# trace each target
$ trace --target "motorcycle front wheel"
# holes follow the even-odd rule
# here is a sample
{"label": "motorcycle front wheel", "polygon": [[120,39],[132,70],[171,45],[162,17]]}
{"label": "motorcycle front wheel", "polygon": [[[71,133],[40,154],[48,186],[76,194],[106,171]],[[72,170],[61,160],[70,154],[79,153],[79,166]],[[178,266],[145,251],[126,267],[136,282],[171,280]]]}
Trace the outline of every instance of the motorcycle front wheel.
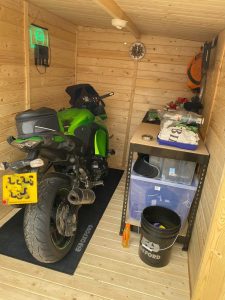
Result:
{"label": "motorcycle front wheel", "polygon": [[70,184],[69,179],[56,175],[44,179],[40,182],[38,190],[38,203],[27,205],[25,209],[24,220],[24,227],[23,225],[25,241],[28,249],[34,258],[43,263],[53,263],[62,259],[70,250],[74,242],[75,234],[68,237],[60,234],[57,228],[56,219],[57,210],[62,201],[67,201],[67,197],[70,190]]}

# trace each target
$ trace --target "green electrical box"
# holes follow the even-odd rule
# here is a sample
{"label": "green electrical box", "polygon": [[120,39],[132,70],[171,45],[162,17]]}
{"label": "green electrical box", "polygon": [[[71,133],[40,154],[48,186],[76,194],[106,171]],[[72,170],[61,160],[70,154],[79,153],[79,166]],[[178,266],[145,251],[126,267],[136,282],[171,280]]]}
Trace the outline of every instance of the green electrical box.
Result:
{"label": "green electrical box", "polygon": [[35,48],[35,45],[38,45],[48,47],[49,45],[48,29],[32,24],[31,24],[29,29],[30,37],[30,46],[31,48]]}

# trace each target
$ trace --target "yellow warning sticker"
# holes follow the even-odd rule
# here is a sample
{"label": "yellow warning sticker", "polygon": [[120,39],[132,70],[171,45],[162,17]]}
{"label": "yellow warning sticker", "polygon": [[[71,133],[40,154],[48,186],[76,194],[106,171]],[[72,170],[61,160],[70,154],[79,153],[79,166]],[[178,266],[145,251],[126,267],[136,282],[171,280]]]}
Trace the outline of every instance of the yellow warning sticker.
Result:
{"label": "yellow warning sticker", "polygon": [[23,174],[4,175],[3,178],[3,198],[2,200],[3,204],[9,205],[16,204],[22,204],[37,203],[37,173],[21,173]]}

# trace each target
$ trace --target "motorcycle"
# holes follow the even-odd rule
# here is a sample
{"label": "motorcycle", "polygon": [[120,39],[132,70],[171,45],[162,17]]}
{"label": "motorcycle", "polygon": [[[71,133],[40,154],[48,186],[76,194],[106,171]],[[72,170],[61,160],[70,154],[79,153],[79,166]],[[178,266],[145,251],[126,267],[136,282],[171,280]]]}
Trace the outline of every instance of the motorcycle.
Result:
{"label": "motorcycle", "polygon": [[107,157],[116,152],[108,149],[109,139],[108,131],[103,122],[107,117],[105,112],[103,99],[113,95],[113,92],[100,96],[90,84],[80,84],[67,87],[66,91],[70,96],[71,108],[63,109],[57,112],[53,109],[44,107],[34,110],[30,109],[16,115],[16,124],[18,135],[15,139],[12,135],[7,140],[10,145],[24,151],[27,155],[25,159],[13,162],[0,162],[0,170],[13,170],[13,174],[3,175],[3,204],[14,205],[21,207],[25,206],[23,230],[26,244],[33,257],[42,263],[52,263],[61,260],[70,250],[73,244],[77,229],[78,213],[81,206],[94,203],[95,199],[94,186],[102,185],[108,170]]}

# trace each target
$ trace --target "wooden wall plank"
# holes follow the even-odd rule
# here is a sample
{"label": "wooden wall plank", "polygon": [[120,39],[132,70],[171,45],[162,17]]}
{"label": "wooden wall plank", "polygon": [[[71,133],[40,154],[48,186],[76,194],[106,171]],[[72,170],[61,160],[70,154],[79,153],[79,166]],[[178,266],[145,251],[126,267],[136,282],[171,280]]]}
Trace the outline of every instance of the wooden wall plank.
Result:
{"label": "wooden wall plank", "polygon": [[[209,40],[219,32],[224,29],[225,24],[224,21],[225,10],[223,1],[218,0],[208,1],[189,1],[185,0],[181,1],[167,0],[162,1],[158,0],[153,2],[148,0],[141,1],[121,0],[117,0],[116,3],[132,21],[137,27],[141,34],[145,34],[159,36],[174,37],[180,40],[174,41],[172,37],[169,42],[173,45],[185,45],[182,39],[187,40],[188,48],[190,45],[188,40],[204,41]],[[66,19],[75,24],[92,27],[107,28],[112,32],[111,18],[96,2],[103,2],[109,5],[110,1],[105,1],[101,0],[95,1],[91,0],[81,1],[65,0],[67,1],[57,0],[28,0],[31,2]],[[129,21],[127,25],[124,31],[129,29]],[[164,43],[166,39],[162,38],[160,42]],[[128,19],[120,14],[120,18]],[[96,30],[93,32],[101,32]],[[194,42],[190,42],[195,46]]]}
{"label": "wooden wall plank", "polygon": [[[9,37],[15,39],[19,41],[23,41],[23,39],[19,39],[22,37],[23,33],[23,23],[18,26],[18,24],[12,24],[7,21],[8,20],[4,21],[1,20],[0,23],[0,33],[2,37]],[[20,19],[20,22],[24,20],[22,19]],[[22,15],[23,17],[23,14]]]}
{"label": "wooden wall plank", "polygon": [[[117,142],[112,139],[111,144],[116,147],[117,154],[112,160],[117,166],[124,167],[126,162],[127,148],[127,140],[135,128],[141,121],[145,113],[150,107],[155,108],[159,108],[166,103],[180,96],[185,97],[190,97],[191,93],[186,87],[186,72],[187,64],[200,47],[200,43],[191,41],[186,41],[168,38],[145,35],[141,38],[146,46],[146,55],[143,60],[137,63],[137,68],[129,55],[129,48],[134,39],[129,33],[93,28],[89,28],[79,27],[77,56],[77,79],[79,83],[84,82],[90,82],[101,94],[111,90],[115,92],[114,96],[106,100],[106,108],[110,121],[114,125],[109,128],[114,135],[114,138]],[[121,124],[123,124],[123,131],[127,128],[124,134],[125,141],[120,138],[118,132],[120,132]],[[118,141],[122,143],[119,146]]]}
{"label": "wooden wall plank", "polygon": [[[204,269],[203,264],[207,263],[201,259],[207,256],[209,252],[208,248],[213,246],[206,241],[207,236],[214,230],[212,221],[215,217],[213,216],[217,202],[219,206],[219,190],[222,183],[223,174],[225,166],[225,136],[224,132],[225,128],[224,122],[225,110],[224,92],[225,66],[224,52],[225,50],[225,30],[219,36],[217,47],[212,52],[209,70],[207,80],[207,84],[203,100],[204,104],[204,115],[205,121],[202,128],[202,134],[205,138],[206,145],[210,154],[210,160],[199,207],[189,249],[189,264],[191,288],[194,292],[194,299],[211,299],[211,290],[205,289],[206,293],[204,297],[200,285],[203,285],[201,275]],[[197,288],[198,291],[195,292],[195,286],[198,279]],[[220,299],[215,293],[213,297],[216,299]],[[196,252],[196,246],[199,250]],[[214,276],[217,280],[218,277]]]}
{"label": "wooden wall plank", "polygon": [[[0,161],[11,161],[21,157],[21,153],[8,145],[6,138],[10,135],[15,135],[16,131],[15,124],[15,114],[25,109],[25,85],[26,83],[24,69],[25,62],[24,57],[24,21],[23,0],[16,0],[14,1],[0,1]],[[0,201],[0,215],[2,216],[10,210],[2,206]],[[0,181],[3,174],[3,172],[0,172]],[[1,190],[0,192],[0,198],[1,196]]]}
{"label": "wooden wall plank", "polygon": [[[14,7],[12,9],[8,7],[4,6],[1,6],[0,15],[0,20],[7,23],[7,24],[11,24],[15,25],[19,27],[23,24],[23,14],[19,13],[18,14],[18,10],[15,10]],[[3,5],[5,5],[4,3]]]}
{"label": "wooden wall plank", "polygon": [[[30,49],[30,98],[31,96],[30,104],[32,108],[37,108],[43,106],[48,106],[57,109],[69,106],[69,98],[64,91],[66,87],[75,83],[75,71],[74,62],[76,35],[76,26],[38,7],[29,4],[29,23],[33,23],[48,28],[50,40],[50,67],[46,69],[46,73],[44,67],[38,66],[38,70],[34,64],[34,53],[33,49]],[[43,74],[38,73],[39,70]]]}
{"label": "wooden wall plank", "polygon": [[195,54],[198,50],[200,46],[200,43],[167,38],[168,37],[153,37],[144,35],[142,39],[146,47],[146,56],[138,64],[138,68],[133,107],[131,123],[131,129],[129,135],[130,137],[137,126],[141,121],[149,108],[159,109],[168,102],[176,100],[179,97],[185,97],[190,98],[192,95],[186,85],[187,79],[186,72],[187,64],[190,60],[190,56]]}
{"label": "wooden wall plank", "polygon": [[209,230],[206,243],[205,244],[205,250],[203,254],[202,262],[200,268],[192,299],[194,300],[207,299],[217,299],[221,300],[224,299],[225,289],[224,283],[225,271],[225,248],[224,244],[225,224],[224,219],[225,221],[224,211],[225,213],[225,172],[223,172],[221,179],[221,184],[218,195]]}
{"label": "wooden wall plank", "polygon": [[212,50],[210,60],[209,69],[207,73],[207,83],[203,99],[204,103],[204,109],[203,114],[204,112],[205,121],[201,129],[201,132],[204,138],[206,136],[209,128],[213,106],[215,102],[215,98],[217,93],[217,89],[221,72],[222,64],[223,59],[224,55],[225,33],[221,33],[218,40],[217,47],[213,49]]}
{"label": "wooden wall plank", "polygon": [[[25,107],[25,94],[24,89],[25,85],[24,66],[24,23],[23,0],[19,1],[15,1],[14,5],[9,1],[0,1],[0,41],[0,95],[0,113],[1,121],[0,132],[1,141],[2,143],[10,133],[15,133],[15,122],[14,117],[16,112],[23,110]],[[3,160],[5,151],[3,151],[4,147],[1,143],[0,146],[1,153],[0,160]],[[10,150],[10,145],[6,147]],[[9,129],[8,134],[6,129]]]}
{"label": "wooden wall plank", "polygon": [[19,14],[21,13],[22,5],[22,4],[21,0],[10,0],[4,1],[6,0],[0,0],[0,6],[2,7],[6,7],[6,8],[15,10],[19,12]]}
{"label": "wooden wall plank", "polygon": [[[37,108],[41,106],[49,106],[57,109],[68,106],[69,97],[65,94],[65,88],[69,85],[74,84],[75,76],[74,58],[75,52],[76,30],[76,26],[46,11],[29,4],[21,0],[10,1],[12,0],[0,1],[0,161],[10,161],[21,157],[21,153],[12,149],[5,141],[9,135],[16,135],[15,122],[15,114],[30,107]],[[29,33],[28,35],[29,24],[34,22],[39,25],[49,28],[51,47],[51,54],[52,64],[45,74],[40,75],[34,65],[33,50],[29,48]],[[5,210],[1,206],[0,210]]]}
{"label": "wooden wall plank", "polygon": [[30,108],[30,68],[30,64],[29,59],[30,61],[29,50],[29,25],[28,8],[28,4],[25,0],[24,2],[24,44],[24,48],[25,66],[25,108],[28,109]]}

